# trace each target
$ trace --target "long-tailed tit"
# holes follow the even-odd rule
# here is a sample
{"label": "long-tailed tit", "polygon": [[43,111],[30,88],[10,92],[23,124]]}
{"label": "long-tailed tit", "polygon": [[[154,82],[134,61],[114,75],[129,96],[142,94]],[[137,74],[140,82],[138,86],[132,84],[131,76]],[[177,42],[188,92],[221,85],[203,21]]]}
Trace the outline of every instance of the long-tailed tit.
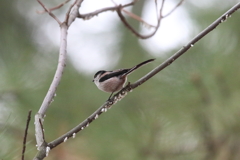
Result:
{"label": "long-tailed tit", "polygon": [[111,93],[110,97],[108,98],[110,99],[113,93],[118,91],[122,89],[123,88],[125,83],[127,80],[127,76],[134,71],[140,67],[146,64],[155,60],[156,59],[150,59],[148,60],[143,62],[131,68],[127,69],[120,69],[112,71],[108,71],[102,70],[98,71],[94,76],[94,77],[93,81],[100,90]]}

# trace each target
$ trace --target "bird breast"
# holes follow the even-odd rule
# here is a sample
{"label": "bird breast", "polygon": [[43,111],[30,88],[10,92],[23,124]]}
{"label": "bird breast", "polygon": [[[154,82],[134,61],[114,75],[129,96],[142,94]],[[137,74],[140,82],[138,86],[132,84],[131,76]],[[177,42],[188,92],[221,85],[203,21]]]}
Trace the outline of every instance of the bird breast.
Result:
{"label": "bird breast", "polygon": [[96,84],[99,89],[105,92],[111,92],[109,93],[116,92],[122,89],[127,79],[126,77],[122,78],[117,77],[113,77],[111,78],[99,83],[100,82],[96,82],[99,84]]}

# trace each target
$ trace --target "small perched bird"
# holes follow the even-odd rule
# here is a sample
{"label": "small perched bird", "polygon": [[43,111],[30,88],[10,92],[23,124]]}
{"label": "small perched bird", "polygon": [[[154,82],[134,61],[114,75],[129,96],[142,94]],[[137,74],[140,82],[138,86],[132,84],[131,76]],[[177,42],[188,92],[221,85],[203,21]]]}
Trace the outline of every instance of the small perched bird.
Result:
{"label": "small perched bird", "polygon": [[108,71],[102,70],[98,71],[94,76],[94,77],[93,81],[100,90],[111,93],[110,97],[107,99],[109,100],[114,92],[116,92],[120,90],[124,87],[124,85],[127,80],[127,76],[134,71],[140,67],[146,64],[155,60],[156,59],[149,59],[131,68],[127,69],[120,69],[112,71]]}

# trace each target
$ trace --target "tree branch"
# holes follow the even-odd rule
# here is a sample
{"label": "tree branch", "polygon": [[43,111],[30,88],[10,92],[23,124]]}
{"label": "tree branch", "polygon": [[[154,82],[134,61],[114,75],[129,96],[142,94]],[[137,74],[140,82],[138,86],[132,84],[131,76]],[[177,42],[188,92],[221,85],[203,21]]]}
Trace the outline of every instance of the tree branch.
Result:
{"label": "tree branch", "polygon": [[23,142],[22,156],[22,160],[24,160],[24,156],[26,147],[26,143],[28,131],[29,125],[31,119],[31,115],[32,111],[31,110],[28,112],[28,116],[26,125],[24,137]]}
{"label": "tree branch", "polygon": [[[119,7],[120,6],[115,6],[113,7],[108,7],[101,9],[95,11],[90,13],[85,14],[81,14],[79,13],[77,17],[80,18],[85,19],[83,20],[88,20],[95,16],[96,16],[101,13],[103,12],[112,11],[116,11]],[[136,0],[133,1],[127,4],[123,5],[122,4],[122,8],[125,8],[131,6],[135,4]]]}
{"label": "tree branch", "polygon": [[[76,134],[84,129],[89,126],[90,122],[91,123],[99,117],[102,113],[107,112],[108,108],[109,109],[115,104],[122,99],[127,95],[127,92],[123,89],[113,96],[110,100],[105,102],[102,106],[98,108],[95,112],[82,122],[71,130],[55,140],[49,143],[48,144],[48,145],[51,149],[64,142],[66,142],[66,140],[72,137],[73,137],[74,139]],[[130,84],[131,83],[127,84],[130,85]]]}
{"label": "tree branch", "polygon": [[[57,20],[60,25],[61,34],[60,41],[59,57],[58,62],[57,68],[53,79],[49,89],[46,95],[38,112],[35,116],[35,135],[37,144],[37,148],[39,151],[37,155],[36,155],[34,159],[36,160],[40,160],[47,156],[50,149],[45,141],[44,136],[42,124],[44,119],[45,114],[51,103],[56,95],[56,91],[59,84],[66,64],[67,50],[67,42],[68,28],[72,22],[76,19],[78,11],[79,8],[83,0],[76,0],[70,7],[66,15],[65,21],[62,23],[50,12],[40,0],[37,0],[42,6],[49,14],[51,16],[56,20]],[[76,10],[71,11],[74,6]]]}
{"label": "tree branch", "polygon": [[113,105],[119,101],[124,97],[126,96],[126,94],[145,82],[159,72],[171,64],[178,58],[192,47],[196,43],[220,24],[224,21],[232,14],[240,8],[240,3],[239,3],[233,7],[214,22],[194,38],[185,46],[164,62],[140,79],[131,85],[129,84],[116,94],[108,101],[106,102],[97,110],[90,116],[77,126],[62,136],[55,140],[49,143],[48,145],[51,149],[55,147],[66,140],[67,139],[74,136],[75,138],[75,134],[87,127],[87,126],[101,114],[106,111]]}
{"label": "tree branch", "polygon": [[56,95],[56,90],[60,82],[64,69],[64,68],[66,64],[66,60],[67,50],[66,52],[67,46],[67,28],[66,24],[62,24],[61,27],[61,40],[60,44],[59,57],[58,64],[54,77],[47,94],[38,112],[42,117],[44,116],[47,109],[53,100],[53,99]]}
{"label": "tree branch", "polygon": [[57,68],[52,82],[48,91],[38,112],[35,116],[35,126],[36,138],[38,149],[38,151],[43,143],[44,145],[44,136],[42,132],[42,126],[40,122],[39,124],[39,119],[42,123],[43,121],[44,116],[46,112],[46,111],[53,100],[53,99],[56,94],[56,90],[60,82],[65,66],[67,53],[66,48],[67,50],[67,26],[64,22],[61,26],[61,38],[59,54],[59,59]]}
{"label": "tree branch", "polygon": [[75,1],[70,7],[66,15],[66,17],[65,21],[69,27],[71,25],[72,23],[72,21],[73,23],[78,16],[79,14],[79,9],[83,1],[84,0],[75,0]]}
{"label": "tree branch", "polygon": [[[160,14],[158,18],[157,19],[157,24],[155,29],[151,34],[147,35],[143,35],[139,33],[130,25],[122,14],[121,12],[122,8],[122,7],[120,4],[117,10],[118,15],[120,19],[127,28],[134,34],[139,38],[144,39],[146,39],[152,37],[157,31],[159,29],[162,18],[162,12],[164,5],[165,0],[162,0],[162,2],[159,13]],[[156,5],[157,7],[157,1],[155,1]]]}
{"label": "tree branch", "polygon": [[[70,1],[71,0],[66,0],[66,1],[52,8],[47,9],[50,11],[50,12],[56,10],[60,8],[64,5]],[[42,14],[46,12],[46,10],[42,10],[44,11],[37,11],[37,13]]]}
{"label": "tree branch", "polygon": [[132,13],[124,9],[121,10],[130,17],[140,22],[146,26],[150,28],[156,28],[156,26],[150,24],[145,21],[140,17],[135,14]]}
{"label": "tree branch", "polygon": [[50,10],[45,7],[45,5],[40,1],[42,0],[37,0],[38,2],[44,9],[49,15],[57,21],[60,26],[61,22]]}
{"label": "tree branch", "polygon": [[178,4],[168,13],[167,14],[162,16],[162,18],[165,18],[170,15],[182,4],[184,0],[180,0]]}
{"label": "tree branch", "polygon": [[[145,21],[140,17],[135,14],[128,11],[123,8],[120,10],[122,11],[130,17],[140,22],[146,26],[148,26],[150,28],[156,28],[156,26],[150,24]],[[117,6],[120,6],[115,2],[114,1],[114,0],[111,1]]]}

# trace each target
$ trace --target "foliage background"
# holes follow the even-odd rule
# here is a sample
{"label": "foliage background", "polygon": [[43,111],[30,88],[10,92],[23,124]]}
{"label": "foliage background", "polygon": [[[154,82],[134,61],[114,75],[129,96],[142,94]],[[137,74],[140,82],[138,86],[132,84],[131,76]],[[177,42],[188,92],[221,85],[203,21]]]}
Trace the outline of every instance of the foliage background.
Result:
{"label": "foliage background", "polygon": [[[58,159],[66,159],[70,160],[81,159],[87,160],[124,159],[146,159],[150,160],[161,159],[172,160],[211,159],[224,160],[239,159],[240,130],[239,119],[240,112],[239,108],[240,84],[239,64],[240,15],[238,10],[233,16],[198,43],[187,53],[148,82],[135,90],[124,99],[77,136],[51,151],[47,160]],[[34,22],[32,16],[39,5],[34,1],[25,1],[23,6],[16,1],[2,1],[0,7],[0,110],[0,159],[19,159],[21,154],[23,136],[28,110],[32,110],[36,113],[47,91],[56,68],[58,48],[51,41],[44,31],[43,26],[48,24],[52,19],[45,15],[40,15]],[[76,69],[70,57],[63,78],[57,91],[57,96],[48,111],[44,124],[46,140],[51,141],[64,133],[82,121],[102,104],[108,95],[97,90],[91,82],[93,73]],[[112,52],[108,56],[112,59],[119,59],[112,68],[116,68],[124,66],[130,66],[154,56],[158,59],[130,76],[129,81],[133,81],[140,77],[178,50],[182,45],[176,45],[175,49],[169,50],[164,54],[157,55],[145,50],[137,39],[118,22],[117,30],[118,34],[115,45],[108,48]],[[237,2],[236,0],[206,2],[187,1],[181,7],[187,12],[193,29],[190,34],[192,38]],[[28,143],[26,155],[28,160],[36,153],[33,122],[29,129]],[[142,13],[142,3],[133,8],[135,13]],[[98,36],[100,41],[104,41],[105,34],[117,34],[109,32]],[[64,8],[56,13],[60,16],[64,13]],[[52,1],[49,5],[53,5],[60,2]]]}

